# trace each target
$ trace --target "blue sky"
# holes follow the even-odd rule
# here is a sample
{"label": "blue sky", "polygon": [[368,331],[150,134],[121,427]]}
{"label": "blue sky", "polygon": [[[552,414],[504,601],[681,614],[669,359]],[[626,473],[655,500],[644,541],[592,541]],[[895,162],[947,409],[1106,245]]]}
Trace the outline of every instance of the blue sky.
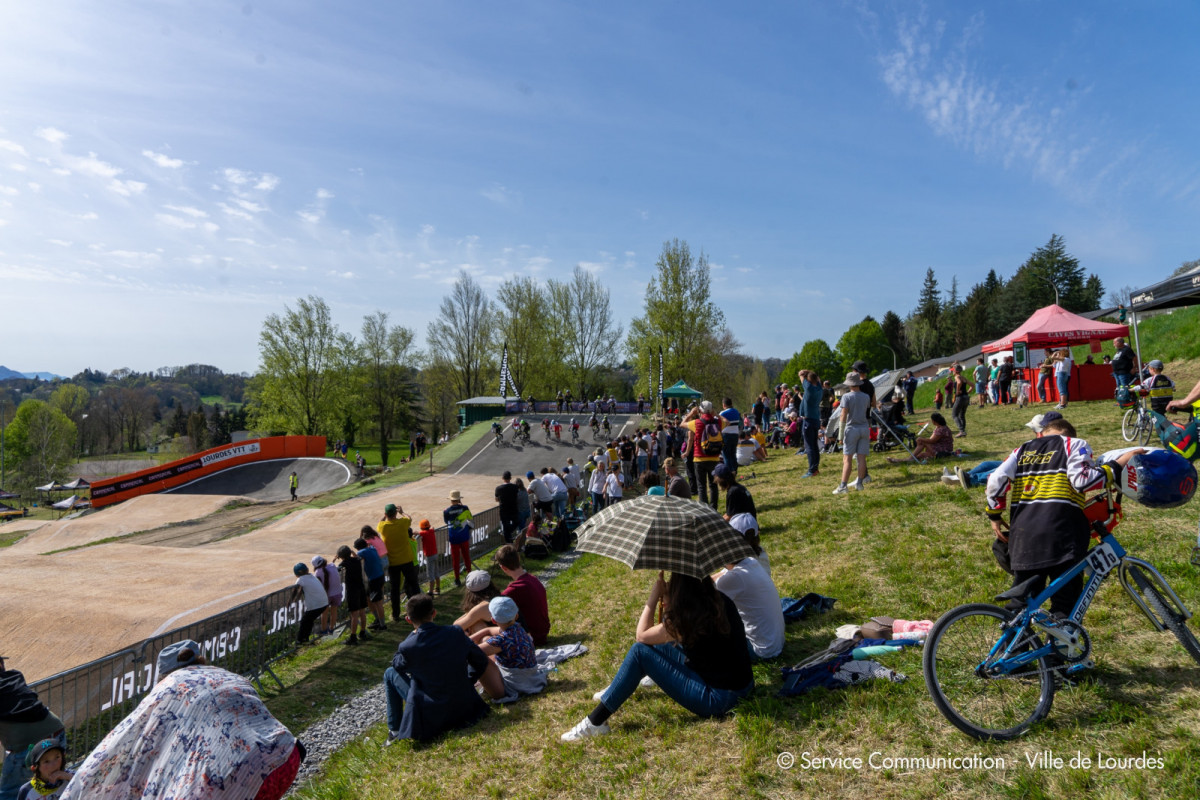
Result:
{"label": "blue sky", "polygon": [[325,297],[342,327],[357,332],[364,315],[383,308],[420,338],[460,268],[492,290],[509,275],[564,276],[580,263],[607,281],[623,322],[640,313],[642,293],[664,241],[677,237],[710,255],[714,291],[738,340],[754,355],[787,357],[810,338],[836,339],[863,315],[910,311],[927,267],[948,287],[955,275],[963,292],[993,268],[1007,276],[1054,232],[1107,289],[1149,284],[1200,253],[1195,237],[1200,182],[1195,139],[1198,7],[1191,3],[729,3],[105,2],[39,2],[0,5],[0,362],[17,370],[145,369],[197,362],[253,372],[262,318],[309,293]]}

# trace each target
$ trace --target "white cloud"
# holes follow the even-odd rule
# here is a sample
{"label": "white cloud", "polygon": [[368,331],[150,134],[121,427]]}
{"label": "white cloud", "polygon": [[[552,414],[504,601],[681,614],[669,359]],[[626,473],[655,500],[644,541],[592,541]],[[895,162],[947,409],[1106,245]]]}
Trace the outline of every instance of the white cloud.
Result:
{"label": "white cloud", "polygon": [[149,150],[143,150],[141,154],[153,162],[159,167],[171,169],[177,169],[183,166],[184,162],[180,159],[173,159],[166,155]]}
{"label": "white cloud", "polygon": [[276,176],[265,172],[259,179],[254,188],[258,190],[269,192],[274,190],[280,184],[280,179]]}
{"label": "white cloud", "polygon": [[164,205],[166,209],[174,211],[196,218],[207,218],[209,215],[205,212],[194,207],[188,206]]}
{"label": "white cloud", "polygon": [[420,229],[421,235],[426,236],[432,235],[436,231],[435,226],[428,224],[423,224]]}
{"label": "white cloud", "polygon": [[594,274],[598,274],[606,268],[606,264],[598,262],[580,261],[577,266]]}
{"label": "white cloud", "polygon": [[258,203],[243,199],[237,198],[234,202],[244,210],[253,213],[259,213],[265,210],[266,207]]}
{"label": "white cloud", "polygon": [[226,241],[233,243],[247,244],[253,246],[257,243],[252,239],[241,237],[229,237]]}
{"label": "white cloud", "polygon": [[69,135],[62,131],[52,127],[39,128],[35,131],[35,135],[52,144],[59,144],[69,138]]}
{"label": "white cloud", "polygon": [[356,276],[354,272],[348,271],[341,272],[334,270],[327,271],[327,276],[347,280],[354,279]]}
{"label": "white cloud", "polygon": [[491,187],[480,191],[480,194],[487,199],[501,206],[510,207],[518,204],[521,198],[520,194],[514,191],[510,190],[506,187],[497,183]]}
{"label": "white cloud", "polygon": [[316,193],[317,200],[325,200],[334,198],[335,195],[331,192],[323,188],[319,188]]}
{"label": "white cloud", "polygon": [[74,242],[60,239],[48,239],[47,242],[61,247],[68,248],[72,246]]}
{"label": "white cloud", "polygon": [[69,176],[72,174],[70,170],[62,167],[58,167],[51,170],[54,174],[62,176]]}
{"label": "white cloud", "polygon": [[154,216],[159,222],[171,227],[179,229],[195,229],[196,223],[171,214],[159,213]]}
{"label": "white cloud", "polygon": [[237,186],[241,186],[247,184],[251,179],[247,173],[239,169],[233,168],[226,168],[222,171],[226,181]]}
{"label": "white cloud", "polygon": [[735,269],[740,273],[746,274],[749,273],[754,272],[754,269],[749,267],[739,267]]}
{"label": "white cloud", "polygon": [[24,164],[13,162],[8,165],[11,170],[18,172],[25,172],[29,170]]}
{"label": "white cloud", "polygon": [[11,196],[16,196],[19,194],[19,190],[14,187],[2,185],[0,185],[0,195]]}
{"label": "white cloud", "polygon": [[315,211],[302,210],[295,213],[306,222],[313,224],[320,222],[323,217],[323,213]]}
{"label": "white cloud", "polygon": [[637,254],[633,251],[624,251],[624,256],[628,258],[634,258]]}
{"label": "white cloud", "polygon": [[122,173],[123,170],[98,158],[93,151],[86,157],[64,156],[64,163],[74,171],[90,177],[113,178]]}
{"label": "white cloud", "polygon": [[138,181],[128,180],[112,180],[108,186],[110,190],[120,195],[128,197],[135,194],[139,194],[146,188],[147,184]]}
{"label": "white cloud", "polygon": [[3,150],[15,153],[27,158],[28,154],[24,147],[18,143],[7,140],[0,140],[0,150]]}
{"label": "white cloud", "polygon": [[40,192],[42,187],[39,183],[35,182],[28,182],[27,185],[30,190],[36,193]]}
{"label": "white cloud", "polygon": [[226,215],[245,220],[254,220],[253,216],[245,211],[238,208],[235,208],[225,203],[218,203],[218,208],[219,206]]}
{"label": "white cloud", "polygon": [[99,218],[98,214],[94,212],[88,212],[78,215],[77,215],[79,219],[84,220],[95,220]]}
{"label": "white cloud", "polygon": [[201,228],[205,231],[209,233],[214,233],[220,229],[220,226],[210,221],[207,221],[201,224]]}

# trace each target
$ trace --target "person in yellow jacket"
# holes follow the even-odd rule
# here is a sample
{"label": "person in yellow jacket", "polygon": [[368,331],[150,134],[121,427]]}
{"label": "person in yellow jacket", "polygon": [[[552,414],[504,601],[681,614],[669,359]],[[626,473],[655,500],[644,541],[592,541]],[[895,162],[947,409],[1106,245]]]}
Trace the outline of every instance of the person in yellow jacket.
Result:
{"label": "person in yellow jacket", "polygon": [[289,477],[289,484],[291,500],[295,501],[299,500],[297,495],[299,480],[297,471],[292,471]]}
{"label": "person in yellow jacket", "polygon": [[400,594],[402,589],[407,599],[420,592],[419,579],[414,556],[411,533],[411,518],[394,504],[390,503],[385,506],[383,519],[377,524],[377,530],[383,540],[388,552],[388,573],[393,621],[399,622],[403,617],[400,608]]}

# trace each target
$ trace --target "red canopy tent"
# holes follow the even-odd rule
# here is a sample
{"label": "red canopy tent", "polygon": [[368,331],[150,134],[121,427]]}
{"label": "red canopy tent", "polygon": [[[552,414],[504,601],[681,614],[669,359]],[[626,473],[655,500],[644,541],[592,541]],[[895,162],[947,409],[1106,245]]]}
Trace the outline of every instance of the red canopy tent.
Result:
{"label": "red canopy tent", "polygon": [[[1032,350],[1076,346],[1128,336],[1129,330],[1127,325],[1107,323],[1091,320],[1068,311],[1055,303],[1037,310],[1020,326],[1005,337],[983,345],[983,353],[993,353],[1013,348],[1014,343],[1024,343],[1029,354],[1029,368],[1020,371],[1023,379],[1034,385],[1037,361],[1032,357]],[[1111,367],[1102,364],[1090,365],[1076,363],[1073,368],[1070,383],[1070,400],[1104,399],[1111,397],[1114,390]],[[1059,400],[1053,384],[1047,397],[1040,399],[1046,402]]]}
{"label": "red canopy tent", "polygon": [[1012,349],[1013,342],[1024,342],[1029,350],[1089,344],[1093,341],[1102,341],[1129,336],[1128,325],[1107,323],[1091,320],[1068,311],[1053,303],[1036,311],[1020,326],[1007,336],[982,346],[982,350],[986,353]]}

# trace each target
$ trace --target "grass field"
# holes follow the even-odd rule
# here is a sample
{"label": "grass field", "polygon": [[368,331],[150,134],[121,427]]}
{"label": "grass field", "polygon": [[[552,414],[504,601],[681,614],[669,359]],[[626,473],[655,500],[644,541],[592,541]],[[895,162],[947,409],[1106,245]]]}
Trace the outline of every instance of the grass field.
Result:
{"label": "grass field", "polygon": [[[789,626],[784,656],[754,668],[758,689],[729,719],[699,721],[656,690],[642,690],[611,719],[612,735],[580,744],[564,745],[557,738],[592,708],[591,694],[607,685],[633,637],[635,621],[653,576],[589,555],[549,585],[553,643],[584,641],[592,652],[563,665],[544,694],[495,711],[485,722],[423,747],[402,743],[384,750],[382,724],[335,755],[320,778],[296,792],[300,798],[485,797],[678,797],[1049,798],[1089,794],[1098,798],[1193,798],[1200,778],[1200,669],[1168,633],[1156,634],[1113,580],[1102,588],[1087,618],[1097,666],[1077,687],[1058,694],[1049,718],[1016,743],[983,744],[961,735],[937,713],[923,685],[919,650],[905,651],[880,660],[910,677],[904,684],[875,683],[781,700],[779,669],[829,645],[837,626],[881,614],[911,619],[934,619],[954,605],[989,600],[1009,583],[990,555],[991,533],[982,514],[983,491],[948,487],[937,481],[941,466],[890,465],[871,455],[872,482],[863,493],[832,497],[838,462],[825,459],[820,477],[801,481],[804,458],[776,451],[748,484],[755,497],[776,584],[785,596],[815,591],[839,599],[834,612]],[[368,647],[321,646],[285,667],[286,691],[268,697],[271,708],[297,731],[347,696],[378,680],[403,632],[394,629]],[[1129,503],[1119,537],[1131,552],[1157,565],[1190,608],[1200,609],[1200,577],[1187,560],[1196,534],[1196,506],[1157,512]],[[1003,454],[1027,438],[1023,424],[1034,412],[1007,407],[969,410],[964,467]],[[1072,404],[1069,417],[1098,452],[1121,445],[1117,407],[1106,402]],[[872,753],[878,758],[967,757],[1002,759],[1005,766],[975,769],[871,768]],[[1097,754],[1123,758],[1141,756],[1164,759],[1162,769],[1103,769],[1094,764]],[[862,768],[801,768],[803,753],[812,758],[862,758]],[[1063,766],[1030,767],[1027,761],[1047,749],[1066,759]],[[440,621],[453,620],[457,595],[451,592],[439,599]],[[1071,769],[1069,760],[1078,751],[1094,760],[1091,769]],[[790,770],[778,766],[783,752],[798,759]]]}

